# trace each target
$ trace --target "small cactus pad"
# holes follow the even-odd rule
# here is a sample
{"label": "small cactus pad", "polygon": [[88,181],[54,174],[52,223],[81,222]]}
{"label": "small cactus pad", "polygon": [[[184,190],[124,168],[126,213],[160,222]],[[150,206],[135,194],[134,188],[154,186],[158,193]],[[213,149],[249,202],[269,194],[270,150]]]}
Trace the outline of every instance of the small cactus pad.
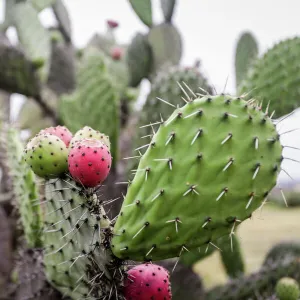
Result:
{"label": "small cactus pad", "polygon": [[100,141],[93,139],[84,139],[77,142],[76,144],[70,151],[68,158],[69,169],[70,173],[74,179],[76,181],[87,187],[95,187],[100,184],[105,180],[109,173],[111,166],[112,160],[110,152],[107,146]]}
{"label": "small cactus pad", "polygon": [[300,77],[299,68],[295,67],[295,62],[299,60],[300,50],[300,37],[292,38],[280,42],[266,52],[261,58],[257,59],[240,86],[240,93],[246,93],[249,98],[253,97],[259,101],[263,101],[265,106],[269,105],[269,110],[271,114],[275,109],[275,116],[278,117],[282,116],[291,112],[300,105],[300,91],[299,87],[300,81]]}
{"label": "small cactus pad", "polygon": [[65,144],[68,148],[70,142],[72,138],[72,133],[64,126],[58,126],[54,127],[50,127],[45,129],[40,132],[43,133],[48,133],[56,136],[60,138]]}
{"label": "small cactus pad", "polygon": [[73,146],[74,146],[77,141],[84,139],[95,139],[100,141],[103,143],[110,149],[110,145],[109,136],[106,135],[96,130],[95,130],[88,126],[86,126],[76,132],[70,143],[71,148]]}
{"label": "small cactus pad", "polygon": [[[75,300],[84,299],[109,299],[108,295],[111,291],[116,295],[120,295],[119,288],[119,283],[123,281],[122,268],[112,256],[109,247],[109,235],[111,232],[110,223],[103,209],[99,204],[96,194],[89,193],[79,184],[75,182],[67,176],[60,179],[53,179],[46,181],[46,200],[42,203],[45,213],[45,252],[44,259],[47,278],[50,283],[62,293],[71,297]],[[101,280],[97,280],[100,276]],[[120,296],[115,299],[120,299]]]}
{"label": "small cactus pad", "polygon": [[141,159],[135,176],[129,187],[118,219],[115,225],[115,235],[112,240],[114,254],[118,257],[139,260],[149,259],[156,260],[180,256],[182,252],[208,243],[231,232],[240,223],[251,216],[252,212],[262,205],[269,192],[275,185],[282,158],[282,148],[277,131],[270,118],[257,107],[255,103],[226,95],[198,97],[173,113],[159,128]]}
{"label": "small cactus pad", "polygon": [[127,273],[128,276],[125,282],[124,295],[126,300],[146,300],[150,299],[163,300],[168,300],[172,298],[171,289],[169,278],[169,273],[166,269],[161,266],[154,264],[149,264],[145,264],[139,265],[129,270]]}
{"label": "small cactus pad", "polygon": [[68,159],[68,151],[66,146],[64,142],[56,136],[46,133],[37,135],[30,140],[25,149],[25,154],[24,156],[26,161],[30,166],[36,175],[47,178],[53,178],[58,176],[62,174],[68,170],[67,157]]}
{"label": "small cactus pad", "polygon": [[280,300],[295,300],[299,299],[300,293],[299,285],[296,280],[292,279],[294,278],[284,277],[279,280],[276,286],[276,294],[279,299]]}

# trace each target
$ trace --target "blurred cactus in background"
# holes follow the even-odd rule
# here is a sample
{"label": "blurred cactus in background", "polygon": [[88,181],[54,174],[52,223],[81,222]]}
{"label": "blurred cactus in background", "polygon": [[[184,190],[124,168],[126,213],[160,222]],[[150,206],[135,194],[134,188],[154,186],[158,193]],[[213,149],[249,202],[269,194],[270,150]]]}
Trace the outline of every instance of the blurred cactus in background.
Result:
{"label": "blurred cactus in background", "polygon": [[[107,19],[105,32],[96,32],[80,50],[73,42],[71,18],[63,0],[5,0],[5,18],[0,28],[0,231],[0,299],[7,300],[54,299],[124,299],[124,286],[132,264],[146,269],[150,265],[133,262],[128,258],[151,260],[152,255],[159,259],[159,265],[170,272],[170,280],[160,268],[155,273],[139,272],[163,280],[158,283],[171,281],[171,289],[159,286],[154,290],[141,290],[152,299],[156,299],[152,292],[165,292],[164,299],[180,299],[277,299],[285,295],[285,284],[300,280],[299,263],[299,245],[293,242],[274,246],[267,255],[261,268],[253,274],[247,274],[245,252],[234,230],[243,220],[251,217],[253,204],[265,204],[270,187],[275,186],[282,159],[280,139],[273,116],[282,117],[299,106],[298,67],[300,44],[298,37],[281,41],[259,56],[259,43],[251,32],[245,31],[238,37],[235,49],[235,74],[237,97],[217,93],[204,72],[203,62],[198,60],[191,66],[181,65],[185,41],[174,22],[177,0],[160,0],[163,21],[158,24],[154,23],[151,0],[128,0],[128,5],[147,29],[143,32],[133,32],[133,39],[125,44],[119,42],[115,33],[121,25],[117,20]],[[176,215],[169,216],[179,245],[162,251],[156,243],[149,244],[144,236],[141,242],[133,239],[149,226],[148,217],[158,218],[162,211],[158,198],[166,192],[160,188],[157,195],[157,184],[170,184],[169,171],[173,171],[173,155],[181,152],[172,143],[175,138],[175,131],[167,132],[170,124],[182,134],[178,139],[181,143],[194,130],[190,148],[204,135],[204,143],[211,145],[222,135],[218,148],[233,144],[225,157],[221,156],[222,168],[216,171],[217,160],[203,161],[202,139],[196,156],[180,153],[180,167],[188,170],[176,176],[177,181],[188,185],[185,194],[175,188],[177,197],[194,196],[216,198],[211,206],[205,207],[195,203],[194,213],[187,225]],[[208,290],[195,270],[195,265],[218,252],[229,282]],[[88,172],[100,177],[103,170],[84,169],[93,166],[91,161],[85,161],[100,152],[102,156],[100,160],[110,172],[103,185],[86,187],[82,181]],[[48,169],[56,170],[58,157],[70,171],[72,157],[69,151],[78,151],[73,167],[80,168],[81,176],[77,181],[71,171],[43,176]],[[235,197],[241,199],[248,176],[251,180],[246,206],[238,203],[235,210],[227,204],[230,199],[231,182],[237,185]],[[239,179],[234,175],[241,156],[260,161]],[[22,94],[25,100],[15,121],[11,119],[11,94]],[[66,147],[58,135],[53,134],[57,125],[64,125],[75,135]],[[46,9],[51,10],[57,22],[54,27],[47,28],[40,22],[40,13]],[[119,241],[137,224],[135,217],[144,224],[130,240],[130,250]],[[155,209],[124,215],[124,207],[145,207],[156,200]],[[251,139],[251,148],[239,148],[233,137],[235,131],[246,140]],[[189,226],[191,230],[196,223],[201,232],[179,236],[177,226]],[[143,80],[149,81],[150,90],[143,103],[138,102]],[[188,182],[193,172],[195,181],[209,179],[199,194],[196,184]],[[167,173],[163,166],[153,170],[145,165],[153,161],[166,161]],[[16,29],[18,40],[16,46],[9,40],[7,30],[12,27]],[[131,247],[140,247],[143,243],[150,247],[146,253],[135,253]],[[223,176],[230,187],[214,185],[213,180]],[[198,127],[191,117],[204,117],[205,129]],[[167,232],[158,228],[157,235],[166,234],[163,242],[175,243]],[[177,209],[178,214],[187,213],[170,202],[167,214]],[[196,161],[202,163],[200,175],[192,170]],[[147,203],[138,196],[155,193]],[[123,220],[134,223],[128,230],[123,228]],[[150,152],[153,148],[160,157],[153,160]],[[256,186],[254,180],[260,173],[265,174]],[[229,209],[239,214],[227,216],[225,210]],[[295,284],[291,293],[297,295],[299,287]],[[198,246],[198,237],[209,237]],[[213,214],[224,221],[210,219]],[[217,211],[214,206],[215,202],[222,206]],[[206,215],[205,219],[199,221],[199,214]],[[273,162],[268,172],[263,168]],[[231,104],[235,108],[234,114],[229,111]],[[209,148],[206,154],[210,155],[215,149]],[[177,125],[182,120],[190,125]],[[42,130],[51,127],[51,133]],[[294,278],[285,282],[284,277]],[[183,116],[182,110],[190,114]]]}

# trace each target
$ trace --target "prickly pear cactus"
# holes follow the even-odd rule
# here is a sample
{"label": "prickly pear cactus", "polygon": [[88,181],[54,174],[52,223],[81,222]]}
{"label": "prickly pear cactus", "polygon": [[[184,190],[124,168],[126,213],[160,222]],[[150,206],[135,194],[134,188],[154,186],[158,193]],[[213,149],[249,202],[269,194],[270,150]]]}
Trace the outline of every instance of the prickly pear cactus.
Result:
{"label": "prickly pear cactus", "polygon": [[29,247],[41,247],[43,239],[42,226],[43,228],[41,210],[38,202],[39,197],[35,175],[24,160],[23,153],[23,145],[19,137],[20,133],[16,129],[12,128],[4,129],[1,135],[2,143],[6,144],[6,154],[8,167],[12,180],[15,203],[16,206],[20,215],[26,241]]}
{"label": "prickly pear cactus", "polygon": [[254,36],[249,32],[244,32],[239,38],[236,46],[235,61],[236,83],[236,85],[237,89],[247,74],[254,60],[257,58],[258,54],[258,47],[257,42]]}
{"label": "prickly pear cactus", "polygon": [[129,258],[137,261],[148,259],[156,260],[179,256],[187,249],[192,249],[212,242],[222,236],[231,234],[237,225],[251,216],[252,212],[262,205],[270,190],[275,186],[282,159],[282,149],[276,129],[270,118],[254,103],[226,95],[217,96],[205,96],[191,101],[181,108],[176,109],[168,119],[164,121],[148,145],[144,146],[148,149],[141,159],[122,206],[120,215],[114,228],[115,234],[112,241],[114,254],[120,258]]}
{"label": "prickly pear cactus", "polygon": [[164,68],[168,64],[175,65],[179,64],[182,54],[182,41],[181,36],[176,27],[172,24],[167,23],[163,23],[152,28],[151,29],[148,35],[148,42],[151,47],[153,57],[152,74],[156,74],[160,70]]}
{"label": "prickly pear cactus", "polygon": [[300,270],[299,272],[300,262],[299,258],[293,258],[285,258],[279,261],[271,262],[263,267],[258,272],[232,280],[227,285],[216,287],[208,291],[205,296],[205,300],[213,300],[217,299],[228,300],[237,300],[260,299],[268,299],[274,292],[277,281],[283,277],[292,277],[298,281],[300,278]]}
{"label": "prickly pear cactus", "polygon": [[135,87],[139,85],[142,79],[147,77],[150,73],[152,62],[152,50],[149,44],[146,36],[138,32],[131,42],[128,48],[127,53],[126,59],[129,70],[130,78],[130,86]]}
{"label": "prickly pear cactus", "polygon": [[47,81],[50,65],[51,49],[51,44],[50,35],[48,31],[42,25],[38,17],[38,13],[35,9],[30,3],[26,2],[20,2],[15,5],[13,11],[14,24],[16,28],[20,42],[24,49],[28,58],[36,65],[40,67],[38,71],[41,81]]}
{"label": "prickly pear cactus", "polygon": [[84,298],[95,299],[101,299],[109,296],[110,294],[117,295],[116,299],[121,299],[120,284],[123,278],[122,268],[119,261],[115,258],[113,258],[109,249],[109,242],[111,229],[109,221],[96,195],[83,189],[81,185],[76,183],[68,177],[60,179],[54,179],[46,182],[46,201],[42,204],[45,211],[45,246],[46,250],[44,260],[46,267],[46,274],[49,282],[63,294],[79,300]]}
{"label": "prickly pear cactus", "polygon": [[172,19],[174,11],[174,9],[176,5],[176,0],[161,0],[161,6],[165,21],[170,23]]}
{"label": "prickly pear cactus", "polygon": [[291,112],[300,105],[299,75],[299,71],[295,64],[298,59],[300,51],[300,37],[295,37],[280,42],[270,49],[260,58],[256,60],[245,79],[240,88],[240,93],[247,93],[247,97],[251,98],[252,97],[264,102],[265,107],[269,104],[269,111],[271,112],[275,110],[275,116],[279,117]]}

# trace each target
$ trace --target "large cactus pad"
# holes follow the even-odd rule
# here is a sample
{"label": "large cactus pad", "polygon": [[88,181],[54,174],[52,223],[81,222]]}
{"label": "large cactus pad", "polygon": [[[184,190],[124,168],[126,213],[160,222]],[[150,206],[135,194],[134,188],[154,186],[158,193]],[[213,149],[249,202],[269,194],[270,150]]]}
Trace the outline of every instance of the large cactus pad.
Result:
{"label": "large cactus pad", "polygon": [[115,235],[112,241],[114,254],[121,258],[128,257],[135,260],[151,259],[156,260],[179,256],[184,251],[203,245],[231,232],[241,222],[250,217],[252,212],[262,204],[268,193],[276,184],[277,173],[282,159],[282,150],[276,129],[272,122],[258,107],[239,98],[234,98],[226,95],[200,97],[175,110],[166,122],[164,122],[154,136],[146,152],[141,159],[136,175],[130,185],[118,219],[115,226]]}

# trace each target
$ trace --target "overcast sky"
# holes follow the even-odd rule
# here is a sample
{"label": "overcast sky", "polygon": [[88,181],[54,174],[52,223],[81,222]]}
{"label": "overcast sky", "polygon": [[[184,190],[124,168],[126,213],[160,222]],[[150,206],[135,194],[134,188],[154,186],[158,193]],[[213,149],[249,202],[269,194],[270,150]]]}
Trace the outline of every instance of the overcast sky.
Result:
{"label": "overcast sky", "polygon": [[[202,70],[211,83],[215,86],[218,92],[222,92],[227,78],[228,80],[226,92],[235,94],[234,65],[234,53],[236,40],[241,32],[250,30],[256,37],[259,43],[259,49],[261,53],[278,41],[299,34],[300,28],[300,20],[299,16],[300,6],[299,0],[204,0],[178,0],[173,22],[183,36],[184,49],[181,64],[186,65],[193,64],[196,58],[201,60]],[[137,31],[147,32],[148,28],[139,20],[132,10],[127,0],[65,0],[72,20],[73,28],[73,40],[78,47],[83,47],[95,32],[104,32],[107,19],[115,19],[121,24],[116,33],[119,42],[128,43]],[[284,135],[283,144],[300,148],[300,131]],[[300,114],[296,114],[282,127],[281,132],[300,127]],[[284,162],[284,168],[294,177],[300,178],[300,164],[290,162]],[[162,19],[160,7],[160,0],[152,0],[155,23],[160,23]],[[48,10],[41,13],[41,21],[46,25],[52,25],[54,18]],[[296,150],[285,151],[285,155],[300,160],[300,151]],[[147,83],[143,91],[147,91]],[[281,178],[288,178],[284,174]]]}

